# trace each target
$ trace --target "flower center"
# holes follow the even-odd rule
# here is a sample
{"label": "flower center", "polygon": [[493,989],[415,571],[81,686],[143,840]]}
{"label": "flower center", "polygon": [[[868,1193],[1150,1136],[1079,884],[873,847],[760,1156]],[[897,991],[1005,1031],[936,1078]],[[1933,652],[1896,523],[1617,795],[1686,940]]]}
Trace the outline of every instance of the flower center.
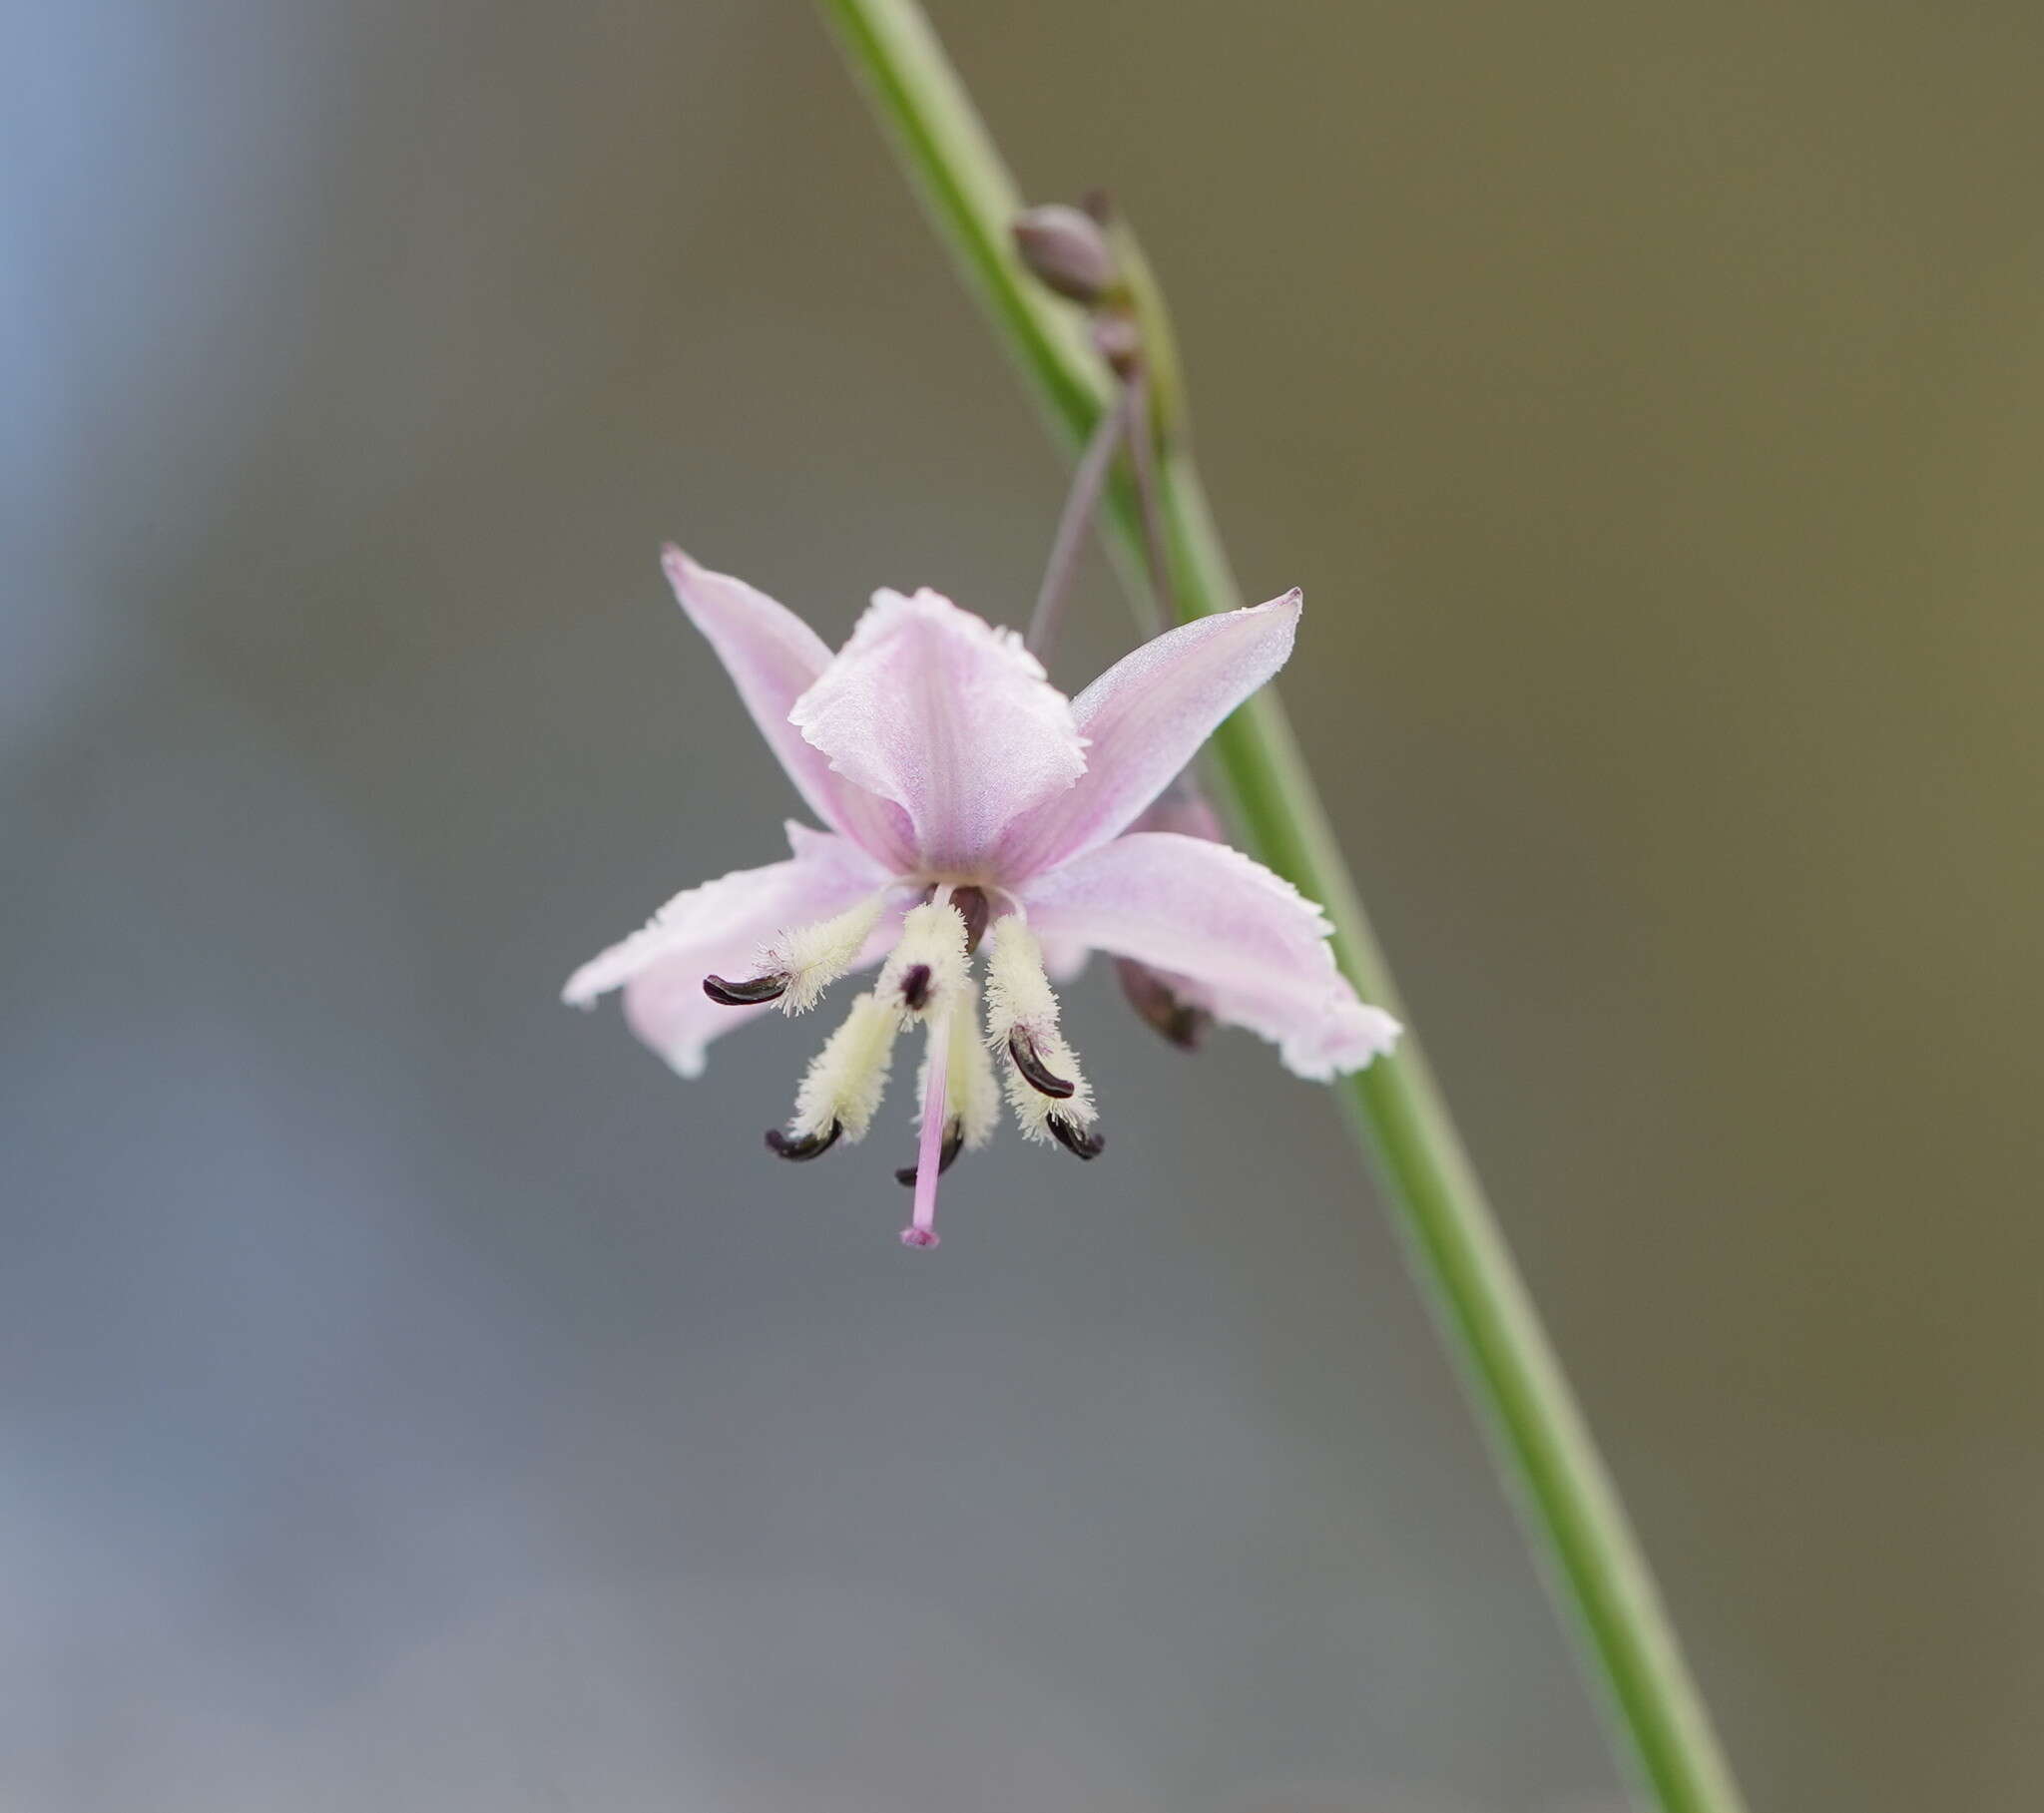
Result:
{"label": "flower center", "polygon": [[[1060,1012],[1038,941],[1018,910],[994,920],[988,894],[980,885],[935,881],[924,900],[904,913],[900,933],[871,991],[858,997],[804,1074],[789,1123],[765,1134],[767,1147],[780,1157],[802,1162],[864,1137],[881,1103],[898,1034],[914,1023],[925,1027],[926,1045],[918,1081],[920,1131],[916,1162],[895,1172],[916,1193],[903,1243],[923,1249],[937,1245],[934,1218],[938,1179],[962,1152],[985,1144],[997,1124],[1003,1092],[1025,1136],[1091,1160],[1104,1148],[1091,1087],[1059,1025]],[[885,895],[877,894],[831,919],[781,934],[758,959],[759,976],[738,982],[707,976],[704,987],[713,1000],[736,1007],[777,1002],[790,1015],[814,1004],[827,984],[856,964],[878,921]],[[984,1026],[980,990],[969,973],[983,936],[988,936]],[[1005,1059],[1005,1082],[996,1078],[996,1054]]]}

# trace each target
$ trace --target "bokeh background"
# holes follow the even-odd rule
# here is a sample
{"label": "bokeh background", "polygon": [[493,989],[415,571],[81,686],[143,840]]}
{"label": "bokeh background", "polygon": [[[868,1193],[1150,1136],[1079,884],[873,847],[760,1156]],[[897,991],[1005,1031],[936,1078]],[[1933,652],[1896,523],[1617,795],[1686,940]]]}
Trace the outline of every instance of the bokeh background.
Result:
{"label": "bokeh background", "polygon": [[[0,100],[4,1171],[0,1801],[25,1813],[1609,1813],[1624,1803],[1563,1641],[1332,1106],[1238,1035],[1189,1062],[1134,1025],[1102,970],[1068,1007],[1111,1114],[1112,1155],[1085,1171],[1005,1142],[948,1189],[941,1254],[904,1255],[888,1139],[814,1169],[764,1156],[816,1028],[738,1035],[693,1087],[553,994],[568,969],[690,880],[772,858],[791,795],[657,575],[668,535],[843,633],[872,586],[934,584],[998,619],[1025,609],[1062,491],[1061,467],[911,205],[817,21],[801,6],[692,0],[13,0]],[[2044,17],[2028,4],[1369,5],[950,1],[935,15],[1034,197],[1108,183],[1146,235],[1180,313],[1208,474],[1248,585],[1309,600],[1285,694],[1515,1244],[1639,1521],[1757,1809],[2032,1809],[2044,1774],[2044,1466],[2038,1435],[2039,735],[2044,449]],[[1058,678],[1076,686],[1133,632],[1098,565]]]}

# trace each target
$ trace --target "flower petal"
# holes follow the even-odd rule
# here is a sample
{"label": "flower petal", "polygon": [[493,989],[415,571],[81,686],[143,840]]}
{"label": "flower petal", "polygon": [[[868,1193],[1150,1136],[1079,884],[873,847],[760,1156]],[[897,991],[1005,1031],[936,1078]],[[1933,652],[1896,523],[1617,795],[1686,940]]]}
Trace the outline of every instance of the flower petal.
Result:
{"label": "flower petal", "polygon": [[788,720],[789,710],[832,661],[828,647],[792,612],[742,580],[705,569],[672,544],[663,551],[663,568],[684,610],[719,655],[762,733],[806,802],[827,825],[849,837],[890,868],[902,866],[911,849],[907,819],[896,805],[846,783]]}
{"label": "flower petal", "polygon": [[[625,988],[625,1015],[639,1037],[686,1078],[701,1075],[709,1041],[766,1011],[768,1006],[729,1007],[713,1002],[703,990],[706,973],[742,977],[758,952],[784,930],[828,917],[888,885],[889,876],[849,840],[788,824],[792,859],[751,870],[737,871],[676,896],[644,927],[583,966],[565,985],[563,1000],[585,1008],[613,989]],[[898,928],[899,911],[884,913],[860,957],[861,964],[877,960]]]}
{"label": "flower petal", "polygon": [[1006,834],[1001,845],[1000,871],[1017,880],[1104,843],[1129,827],[1194,756],[1215,728],[1246,698],[1275,675],[1291,652],[1302,596],[1295,590],[1265,604],[1198,620],[1156,637],[1110,668],[1072,702],[1074,721],[1087,742],[1087,771],[1075,786],[1036,807]]}
{"label": "flower petal", "polygon": [[1400,1029],[1389,1015],[1360,1001],[1333,963],[1327,920],[1287,882],[1234,848],[1181,834],[1144,831],[1124,836],[1030,882],[1022,891],[1031,926],[1045,939],[1074,940],[1194,981],[1219,1019],[1248,1028],[1278,1044],[1283,1062],[1298,1075],[1320,1080],[1360,1068],[1393,1045]]}
{"label": "flower petal", "polygon": [[976,875],[1015,816],[1073,786],[1088,764],[1067,698],[1048,683],[1042,668],[1013,632],[997,630],[928,589],[911,596],[879,591],[841,654],[791,709],[792,722],[842,779],[895,803],[908,815],[919,865],[930,874]]}

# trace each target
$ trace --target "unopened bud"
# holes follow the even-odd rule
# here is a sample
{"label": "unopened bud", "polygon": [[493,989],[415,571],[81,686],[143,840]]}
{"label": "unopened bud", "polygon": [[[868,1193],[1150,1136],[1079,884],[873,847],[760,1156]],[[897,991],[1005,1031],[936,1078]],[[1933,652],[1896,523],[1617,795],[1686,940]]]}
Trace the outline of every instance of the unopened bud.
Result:
{"label": "unopened bud", "polygon": [[1096,306],[1119,290],[1121,279],[1116,259],[1100,224],[1081,209],[1055,203],[1030,209],[1018,216],[1011,227],[1017,250],[1025,266],[1040,280],[1059,294],[1087,306]]}

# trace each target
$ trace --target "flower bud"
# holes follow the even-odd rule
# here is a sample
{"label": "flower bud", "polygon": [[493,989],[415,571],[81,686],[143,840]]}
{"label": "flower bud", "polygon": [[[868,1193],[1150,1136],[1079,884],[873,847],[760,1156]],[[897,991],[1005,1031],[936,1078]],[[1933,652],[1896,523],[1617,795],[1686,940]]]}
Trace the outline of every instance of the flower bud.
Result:
{"label": "flower bud", "polygon": [[1037,278],[1059,294],[1087,306],[1096,306],[1117,291],[1121,280],[1115,256],[1099,223],[1080,209],[1055,203],[1030,209],[1018,216],[1011,228],[1020,260]]}

